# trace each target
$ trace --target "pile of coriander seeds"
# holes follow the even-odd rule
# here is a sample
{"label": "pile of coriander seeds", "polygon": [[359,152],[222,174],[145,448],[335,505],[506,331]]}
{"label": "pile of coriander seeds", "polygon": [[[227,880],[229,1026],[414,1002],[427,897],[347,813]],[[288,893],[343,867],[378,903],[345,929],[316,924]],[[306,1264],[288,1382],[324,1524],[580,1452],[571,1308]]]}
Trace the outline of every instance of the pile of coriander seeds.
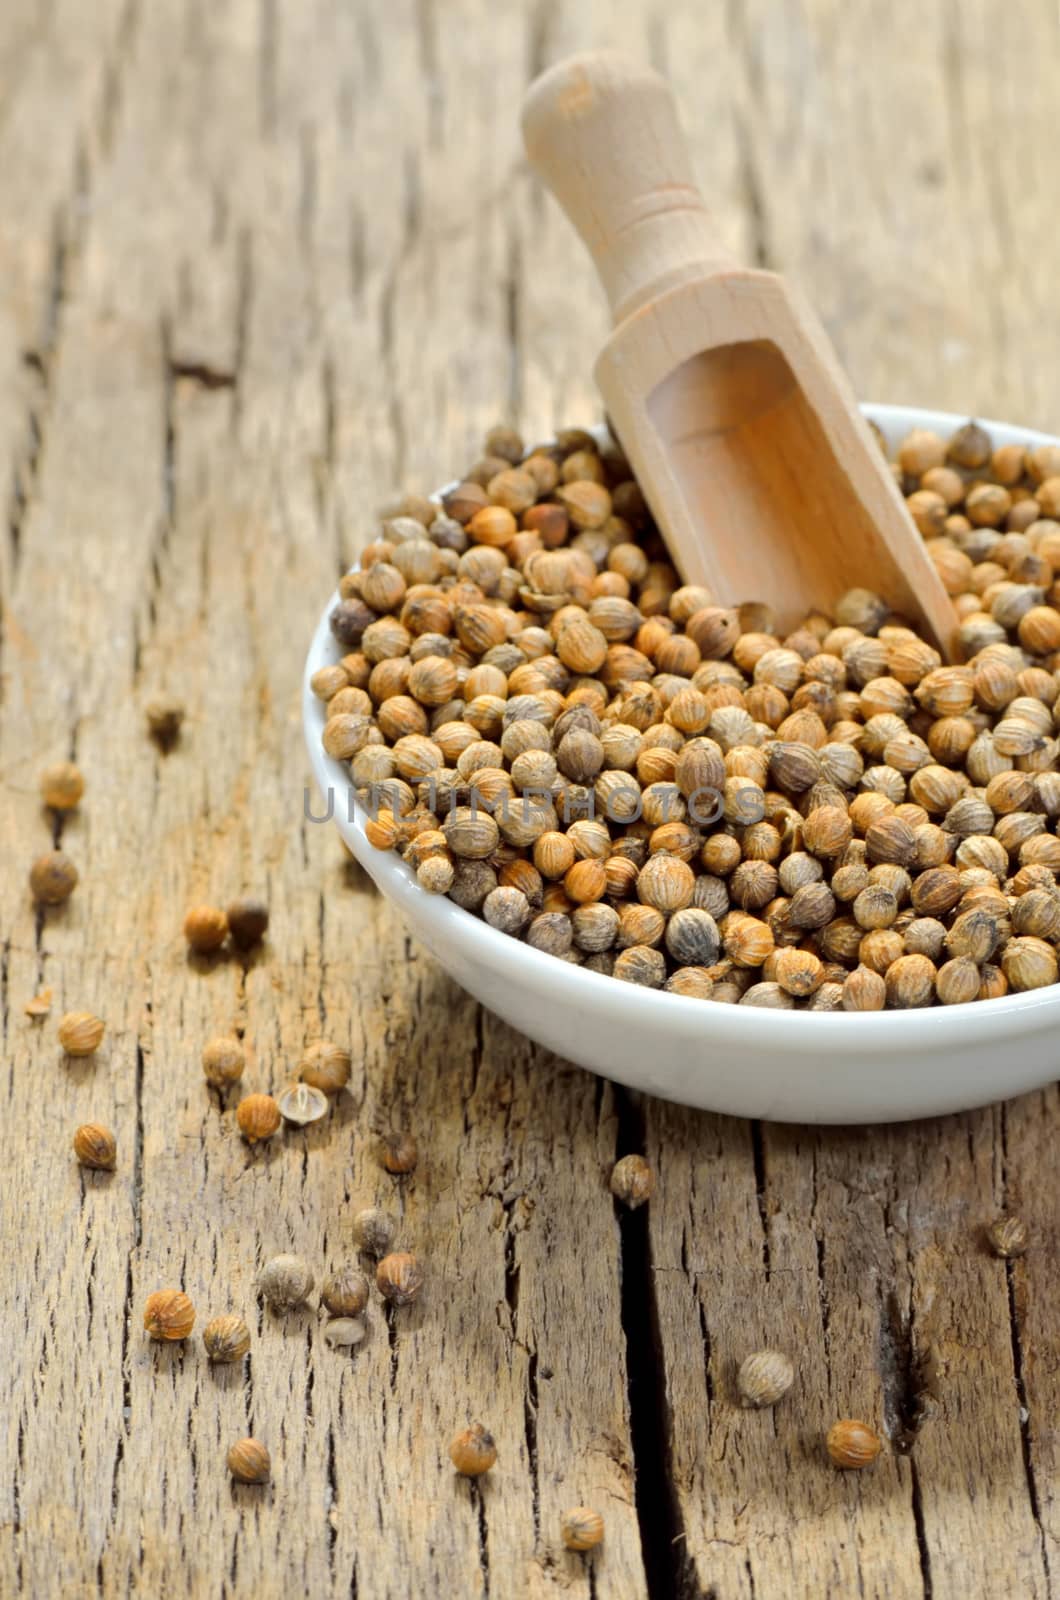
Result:
{"label": "pile of coriander seeds", "polygon": [[958,615],[963,664],[951,666],[876,596],[858,589],[784,637],[766,605],[723,606],[705,587],[682,585],[619,448],[576,429],[530,451],[510,428],[491,430],[482,459],[440,501],[407,495],[342,582],[330,626],[345,655],[312,678],[326,709],[323,748],[348,765],[373,846],[400,852],[419,883],[539,950],[626,981],[716,1001],[787,1009],[874,1010],[971,1002],[1058,981],[1060,838],[1060,447],[995,446],[984,428],[971,421],[949,439],[918,430],[902,441],[892,468]]}

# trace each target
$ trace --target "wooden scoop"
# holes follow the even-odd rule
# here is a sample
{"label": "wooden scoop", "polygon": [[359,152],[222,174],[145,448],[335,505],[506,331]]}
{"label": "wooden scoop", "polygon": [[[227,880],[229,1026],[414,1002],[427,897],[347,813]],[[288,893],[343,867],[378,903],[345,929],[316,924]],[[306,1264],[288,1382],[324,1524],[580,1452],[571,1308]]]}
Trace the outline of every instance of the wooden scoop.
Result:
{"label": "wooden scoop", "polygon": [[585,240],[609,298],[614,326],[594,369],[609,417],[685,580],[707,585],[723,603],[766,600],[786,631],[854,586],[873,590],[920,627],[949,655],[958,620],[823,330],[809,307],[776,274],[739,267],[726,256],[695,184],[672,93],[662,76],[605,51],[567,58],[535,80],[522,111],[528,156]]}

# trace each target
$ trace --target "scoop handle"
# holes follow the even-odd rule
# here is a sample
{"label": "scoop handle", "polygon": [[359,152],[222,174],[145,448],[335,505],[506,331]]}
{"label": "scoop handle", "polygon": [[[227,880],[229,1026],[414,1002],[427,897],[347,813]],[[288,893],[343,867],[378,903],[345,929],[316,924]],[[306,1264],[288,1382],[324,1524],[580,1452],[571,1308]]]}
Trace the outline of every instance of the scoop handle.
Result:
{"label": "scoop handle", "polygon": [[606,291],[616,325],[638,307],[686,278],[708,275],[736,265],[725,253],[696,184],[673,93],[665,80],[653,70],[606,50],[569,56],[532,82],[523,103],[522,128],[528,157],[585,241]]}

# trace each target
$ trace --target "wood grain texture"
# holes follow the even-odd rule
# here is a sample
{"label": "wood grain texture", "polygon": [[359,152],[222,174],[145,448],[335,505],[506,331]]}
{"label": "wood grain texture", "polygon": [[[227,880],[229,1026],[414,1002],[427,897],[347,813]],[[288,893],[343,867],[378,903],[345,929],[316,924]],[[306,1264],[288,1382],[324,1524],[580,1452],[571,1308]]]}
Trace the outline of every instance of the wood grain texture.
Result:
{"label": "wood grain texture", "polygon": [[[787,272],[815,299],[861,394],[976,410],[1060,430],[1055,344],[1054,115],[1060,41],[1049,0],[889,8],[800,0],[727,4],[433,0],[161,0],[19,1],[0,12],[0,689],[0,1009],[5,1127],[0,1454],[0,1593],[249,1595],[689,1597],[1053,1595],[1060,1568],[1056,1089],[994,1110],[905,1129],[827,1132],[752,1126],[636,1101],[534,1050],[456,991],[414,946],[327,829],[306,820],[297,681],[313,616],[390,492],[438,482],[474,455],[484,426],[508,414],[532,436],[596,415],[589,370],[607,320],[576,238],[524,170],[514,112],[529,77],[565,50],[607,42],[645,55],[675,79],[700,176],[733,253]],[[350,1217],[360,1202],[389,1204],[429,1272],[422,1302],[389,1320],[373,1308],[369,1341],[349,1357],[327,1350],[314,1313],[276,1320],[256,1307],[253,1274],[278,1249],[300,1249],[320,1274],[351,1255]],[[250,1155],[197,1066],[204,1037],[234,1027],[246,1038],[248,1088],[280,1086],[308,1038],[349,1040],[356,1069],[330,1121]],[[73,753],[88,777],[84,806],[60,831],[83,876],[70,905],[37,921],[23,872],[53,834],[35,794],[40,766]],[[183,1352],[147,1347],[140,1328],[146,1294],[181,1281],[205,1320],[232,1307],[255,1333],[247,1372],[209,1370],[197,1335]],[[188,960],[178,928],[187,903],[264,891],[273,917],[267,948],[248,959]],[[747,1416],[732,1403],[735,1363],[766,1339],[798,1356],[797,1387],[775,1414]],[[821,1430],[847,1412],[883,1427],[889,1451],[872,1474],[840,1477],[821,1460]],[[644,1146],[660,1173],[651,1212],[616,1220],[605,1178],[616,1151]],[[444,1447],[471,1416],[495,1429],[501,1461],[480,1492],[453,1478]],[[74,1126],[91,1117],[111,1124],[120,1145],[115,1175],[80,1175],[68,1151]],[[87,1005],[108,1019],[97,1059],[65,1064],[54,1041],[57,1015]],[[560,1549],[559,1514],[580,1499],[605,1511],[607,1542],[591,1564]],[[1028,1218],[1033,1248],[1008,1268],[983,1253],[978,1230],[1004,1204]],[[252,1429],[273,1451],[272,1486],[232,1489],[223,1466],[227,1444]],[[165,686],[190,708],[181,742],[163,756],[143,733],[142,701]],[[422,1164],[398,1185],[378,1169],[372,1138],[391,1122],[417,1133]],[[21,1008],[43,982],[56,988],[52,1017],[32,1025]]]}

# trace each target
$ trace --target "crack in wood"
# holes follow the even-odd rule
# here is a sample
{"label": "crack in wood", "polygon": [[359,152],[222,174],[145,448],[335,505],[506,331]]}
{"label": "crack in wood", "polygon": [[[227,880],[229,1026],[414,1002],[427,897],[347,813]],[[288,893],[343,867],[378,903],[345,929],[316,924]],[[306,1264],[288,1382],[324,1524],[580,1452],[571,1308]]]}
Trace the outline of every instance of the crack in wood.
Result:
{"label": "crack in wood", "polygon": [[[1024,1358],[1020,1327],[1021,1321],[1016,1289],[1016,1275],[1021,1266],[1019,1260],[1009,1259],[1004,1262],[1005,1281],[1014,1383],[1019,1412],[1020,1450],[1030,1509],[1034,1521],[1047,1587],[1052,1590],[1048,1542],[1042,1516],[1041,1500],[1032,1451],[1031,1416],[1024,1375]],[[1003,1205],[1006,1211],[1012,1203],[1009,1186],[1008,1123],[1008,1107],[1003,1105],[1000,1112],[1000,1148],[1002,1165],[1001,1182]]]}
{"label": "crack in wood", "polygon": [[771,1273],[769,1225],[767,1199],[767,1179],[763,1124],[755,1119],[750,1125],[750,1132],[756,1199],[762,1235],[762,1257],[765,1280],[768,1285]]}
{"label": "crack in wood", "polygon": [[484,1486],[479,1478],[468,1479],[469,1498],[476,1516],[480,1569],[482,1577],[482,1600],[488,1600],[491,1590],[491,1581],[488,1528],[485,1499]]}
{"label": "crack in wood", "polygon": [[[660,1352],[657,1298],[653,1277],[648,1207],[630,1210],[615,1202],[621,1249],[621,1318],[626,1347],[627,1399],[635,1497],[648,1600],[683,1600],[694,1592],[694,1578],[687,1563],[681,1558],[685,1535],[669,1464],[670,1417]],[[639,1100],[619,1085],[614,1090],[617,1119],[615,1161],[630,1153],[643,1153],[645,1133],[644,1116]]]}

